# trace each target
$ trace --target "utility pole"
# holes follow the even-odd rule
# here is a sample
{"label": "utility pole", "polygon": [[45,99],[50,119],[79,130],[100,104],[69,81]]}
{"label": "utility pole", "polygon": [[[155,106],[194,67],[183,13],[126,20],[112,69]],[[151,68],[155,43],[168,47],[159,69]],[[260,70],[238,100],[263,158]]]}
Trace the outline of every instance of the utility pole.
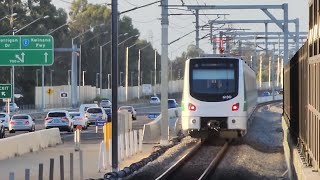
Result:
{"label": "utility pole", "polygon": [[269,57],[269,68],[268,66],[269,70],[269,74],[268,72],[269,76],[268,81],[268,86],[270,90],[271,86],[271,63],[272,59],[271,58],[273,57]]}
{"label": "utility pole", "polygon": [[118,11],[118,0],[112,0],[112,24],[112,75],[112,127],[112,170],[113,172],[118,171],[118,111],[117,113],[118,105],[118,18],[119,20]]}
{"label": "utility pole", "polygon": [[162,40],[161,59],[161,68],[162,72],[161,77],[161,116],[162,118],[160,126],[161,128],[161,133],[160,144],[163,145],[168,145],[169,143],[168,120],[168,75],[167,77],[168,71],[168,28],[169,24],[168,11],[168,0],[162,0],[161,3],[161,9],[162,13],[161,24],[162,28],[161,29],[162,31],[161,36]]}
{"label": "utility pole", "polygon": [[280,53],[281,55],[280,46],[280,33],[278,36],[278,51],[277,66],[277,87],[279,87],[280,73]]}

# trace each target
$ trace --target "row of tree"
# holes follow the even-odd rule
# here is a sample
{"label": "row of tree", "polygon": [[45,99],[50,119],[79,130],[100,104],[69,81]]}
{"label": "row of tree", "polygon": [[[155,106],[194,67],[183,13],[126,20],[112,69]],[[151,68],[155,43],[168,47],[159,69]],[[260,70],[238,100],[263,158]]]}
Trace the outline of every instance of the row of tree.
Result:
{"label": "row of tree", "polygon": [[[23,27],[27,24],[40,17],[49,16],[49,18],[40,20],[24,29],[16,34],[31,35],[44,35],[50,33],[55,29],[61,26],[69,21],[68,26],[64,26],[51,34],[54,38],[56,48],[70,48],[72,38],[87,31],[84,35],[74,40],[75,44],[82,49],[81,54],[77,54],[81,57],[81,70],[86,71],[85,76],[85,84],[96,86],[96,74],[99,73],[100,65],[100,46],[106,44],[103,48],[103,88],[107,88],[108,74],[111,74],[111,43],[107,43],[111,40],[111,11],[109,7],[102,4],[92,4],[85,0],[76,0],[72,1],[69,16],[64,9],[58,9],[52,4],[51,0],[29,0],[25,3],[20,0],[0,0],[0,18],[7,16],[4,20],[0,21],[0,35],[11,35],[14,29],[19,29]],[[141,70],[143,73],[143,83],[151,83],[153,79],[151,72],[154,68],[154,59],[157,58],[157,69],[160,70],[160,57],[159,53],[155,51],[151,43],[139,38],[139,31],[133,26],[131,18],[127,16],[122,16],[119,20],[119,33],[118,43],[122,42],[129,37],[135,36],[118,46],[119,48],[119,72],[125,72],[125,51],[126,47],[136,44],[129,49],[129,72],[133,72],[134,85],[137,85],[138,53],[139,49],[144,48],[141,52]],[[34,103],[34,93],[36,84],[41,85],[41,76],[38,72],[38,82],[36,82],[37,69],[42,69],[39,67],[15,67],[15,93],[19,93],[24,95],[23,103],[28,104]],[[52,85],[64,85],[68,83],[68,72],[71,68],[71,53],[55,53],[55,58],[53,66],[45,67],[45,85],[51,85],[51,80],[50,75],[53,74]],[[10,83],[10,67],[0,67],[0,83]],[[18,14],[13,17],[9,16],[14,13]]]}

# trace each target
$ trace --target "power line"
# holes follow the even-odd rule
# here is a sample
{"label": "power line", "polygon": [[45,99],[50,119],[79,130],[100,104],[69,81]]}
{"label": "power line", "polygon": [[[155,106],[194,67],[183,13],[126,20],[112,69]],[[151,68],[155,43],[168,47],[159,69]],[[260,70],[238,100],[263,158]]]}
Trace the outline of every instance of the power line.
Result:
{"label": "power line", "polygon": [[119,15],[129,12],[142,8],[155,4],[160,2],[162,1],[156,1],[145,5],[139,6],[133,8],[119,13]]}

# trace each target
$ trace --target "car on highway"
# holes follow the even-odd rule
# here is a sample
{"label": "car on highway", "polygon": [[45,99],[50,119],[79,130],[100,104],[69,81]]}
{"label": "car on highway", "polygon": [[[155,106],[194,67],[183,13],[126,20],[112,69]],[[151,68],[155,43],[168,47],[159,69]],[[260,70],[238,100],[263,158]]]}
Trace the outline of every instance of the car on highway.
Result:
{"label": "car on highway", "polygon": [[266,91],[262,93],[262,97],[266,97],[271,95],[270,92]]}
{"label": "car on highway", "polygon": [[106,113],[108,118],[107,117],[109,123],[110,121],[111,123],[112,113],[112,109],[110,108],[103,108],[105,112]]}
{"label": "car on highway", "polygon": [[98,104],[81,104],[79,108],[79,112],[85,114],[85,112],[86,112],[88,108],[95,107],[99,107]]}
{"label": "car on highway", "polygon": [[100,105],[100,107],[105,108],[110,108],[112,105],[111,101],[107,99],[105,100],[101,100]]}
{"label": "car on highway", "polygon": [[17,115],[14,115],[12,116],[10,121],[9,122],[9,133],[15,133],[17,131],[27,131],[31,132],[35,131],[35,122],[30,115],[26,114],[21,114]]}
{"label": "car on highway", "polygon": [[152,105],[157,105],[161,103],[160,98],[158,97],[152,97],[151,96],[150,101],[149,103]]}
{"label": "car on highway", "polygon": [[0,120],[0,139],[5,138],[5,129],[4,125]]}
{"label": "car on highway", "polygon": [[88,125],[95,125],[96,121],[99,120],[106,121],[107,123],[107,115],[104,110],[100,107],[90,107],[92,108],[88,108],[85,114],[85,118],[87,119],[88,123]]}
{"label": "car on highway", "polygon": [[175,108],[179,105],[178,104],[175,99],[168,99],[168,108]]}
{"label": "car on highway", "polygon": [[134,110],[133,106],[123,106],[119,107],[118,111],[122,111],[125,110],[131,113],[132,115],[132,119],[135,120],[137,119],[137,113],[135,109]]}
{"label": "car on highway", "polygon": [[8,113],[0,113],[0,123],[3,123],[3,125],[6,131],[7,129],[8,131],[9,125],[10,117]]}
{"label": "car on highway", "polygon": [[53,128],[59,128],[60,131],[65,131],[72,132],[73,130],[74,125],[74,121],[71,117],[69,112],[65,110],[55,110],[53,111],[49,111],[46,116],[45,121],[45,127],[46,129]]}
{"label": "car on highway", "polygon": [[[9,104],[10,112],[15,112],[19,111],[19,105],[18,107],[16,103],[11,103]],[[3,107],[3,112],[7,112],[7,105],[6,105],[4,106]]]}
{"label": "car on highway", "polygon": [[87,129],[88,127],[88,122],[83,113],[77,112],[69,112],[71,117],[74,121],[74,127],[78,126],[79,125],[81,126],[83,130]]}

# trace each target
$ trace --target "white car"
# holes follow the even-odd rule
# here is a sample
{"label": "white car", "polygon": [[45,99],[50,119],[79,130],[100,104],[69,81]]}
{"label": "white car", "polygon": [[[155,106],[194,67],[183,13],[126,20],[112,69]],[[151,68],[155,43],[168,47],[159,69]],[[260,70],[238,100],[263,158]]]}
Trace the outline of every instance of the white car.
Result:
{"label": "white car", "polygon": [[[19,108],[16,103],[11,103],[9,104],[10,112],[15,112],[19,111]],[[3,111],[6,112],[7,112],[7,103],[4,107],[3,105]]]}
{"label": "white car", "polygon": [[85,128],[86,130],[88,126],[88,122],[83,113],[77,112],[70,112],[70,115],[71,117],[74,121],[74,127],[78,126],[78,125],[82,126],[83,131]]}
{"label": "white car", "polygon": [[13,115],[9,123],[9,133],[15,133],[15,131],[27,131],[31,132],[35,131],[35,123],[31,116],[26,114],[22,114],[18,115]]}
{"label": "white car", "polygon": [[161,103],[160,99],[157,97],[151,97],[150,102],[150,104],[157,105]]}
{"label": "white car", "polygon": [[79,110],[79,112],[85,114],[85,112],[86,112],[88,108],[95,107],[100,107],[96,104],[81,104]]}
{"label": "white car", "polygon": [[59,128],[59,130],[64,130],[72,133],[74,125],[74,121],[71,117],[68,111],[62,110],[57,110],[55,111],[49,111],[45,119],[45,127],[46,129],[53,128]]}
{"label": "white car", "polygon": [[118,111],[126,110],[132,114],[132,119],[135,120],[137,119],[137,113],[135,109],[134,110],[133,106],[123,106],[119,107]]}
{"label": "white car", "polygon": [[107,122],[107,118],[108,118],[106,113],[105,110],[100,107],[94,107],[92,108],[88,108],[85,114],[85,118],[87,119],[88,123],[88,125],[95,125],[97,120],[103,120],[103,121]]}
{"label": "white car", "polygon": [[0,123],[2,123],[5,129],[8,130],[9,128],[9,124],[10,118],[9,114],[5,113],[0,113]]}
{"label": "white car", "polygon": [[101,100],[100,105],[100,107],[105,108],[109,108],[113,105],[112,104],[110,100]]}

